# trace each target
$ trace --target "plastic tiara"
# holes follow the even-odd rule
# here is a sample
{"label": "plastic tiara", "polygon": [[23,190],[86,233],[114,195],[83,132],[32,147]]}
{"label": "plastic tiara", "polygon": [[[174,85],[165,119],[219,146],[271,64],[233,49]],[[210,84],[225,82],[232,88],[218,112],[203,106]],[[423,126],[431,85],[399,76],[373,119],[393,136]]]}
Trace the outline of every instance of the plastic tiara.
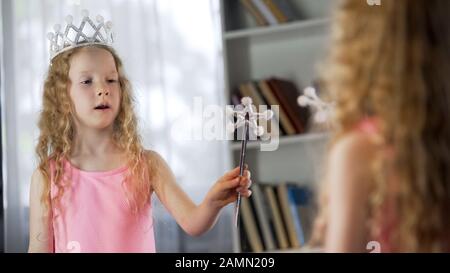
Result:
{"label": "plastic tiara", "polygon": [[61,25],[58,24],[54,26],[54,33],[49,31],[47,37],[50,41],[50,56],[51,60],[61,53],[74,48],[82,46],[97,44],[109,46],[112,47],[113,41],[112,22],[110,21],[104,22],[104,18],[100,15],[96,16],[97,25],[89,18],[89,13],[86,9],[81,12],[83,18],[78,28],[73,22],[73,18],[70,14],[66,18],[66,26],[64,32],[61,32]]}

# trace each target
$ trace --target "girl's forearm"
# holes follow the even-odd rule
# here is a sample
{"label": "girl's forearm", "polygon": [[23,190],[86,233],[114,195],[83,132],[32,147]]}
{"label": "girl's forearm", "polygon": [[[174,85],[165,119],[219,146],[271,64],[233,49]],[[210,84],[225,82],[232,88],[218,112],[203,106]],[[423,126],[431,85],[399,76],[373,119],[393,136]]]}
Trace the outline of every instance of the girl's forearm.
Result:
{"label": "girl's forearm", "polygon": [[198,236],[208,231],[213,227],[217,220],[220,212],[221,208],[214,206],[210,204],[204,200],[201,204],[195,207],[189,217],[187,225],[184,229],[189,235],[194,236]]}

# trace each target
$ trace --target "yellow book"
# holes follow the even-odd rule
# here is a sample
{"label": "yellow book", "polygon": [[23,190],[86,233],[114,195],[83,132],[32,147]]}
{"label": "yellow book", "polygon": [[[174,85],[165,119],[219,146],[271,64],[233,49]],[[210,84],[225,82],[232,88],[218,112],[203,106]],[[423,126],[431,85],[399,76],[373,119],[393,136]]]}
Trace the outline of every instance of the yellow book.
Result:
{"label": "yellow book", "polygon": [[291,247],[295,248],[299,248],[301,246],[300,241],[299,241],[297,232],[296,232],[294,220],[290,210],[289,200],[288,196],[287,185],[284,183],[282,183],[277,186],[277,190],[280,207],[284,222],[286,226],[287,230],[288,237],[291,244]]}
{"label": "yellow book", "polygon": [[264,26],[268,25],[268,23],[263,16],[253,4],[251,0],[241,0],[242,5],[246,8],[246,9],[254,18],[259,26]]}
{"label": "yellow book", "polygon": [[287,17],[278,7],[272,0],[263,0],[266,5],[270,10],[272,13],[276,18],[279,23],[284,23],[288,21],[288,19]]}
{"label": "yellow book", "polygon": [[289,246],[287,235],[285,230],[283,226],[283,222],[279,206],[277,203],[276,198],[273,187],[271,186],[266,186],[264,189],[269,205],[273,221],[276,236],[278,245],[280,249],[287,249]]}

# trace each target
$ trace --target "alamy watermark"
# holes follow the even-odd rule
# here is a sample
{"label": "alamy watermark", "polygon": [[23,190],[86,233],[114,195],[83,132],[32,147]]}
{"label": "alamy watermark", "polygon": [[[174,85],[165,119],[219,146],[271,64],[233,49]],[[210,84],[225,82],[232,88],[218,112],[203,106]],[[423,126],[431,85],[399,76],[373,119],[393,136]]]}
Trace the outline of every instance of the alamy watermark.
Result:
{"label": "alamy watermark", "polygon": [[380,242],[376,241],[371,241],[367,243],[366,248],[368,250],[372,250],[368,253],[381,253],[381,246]]}

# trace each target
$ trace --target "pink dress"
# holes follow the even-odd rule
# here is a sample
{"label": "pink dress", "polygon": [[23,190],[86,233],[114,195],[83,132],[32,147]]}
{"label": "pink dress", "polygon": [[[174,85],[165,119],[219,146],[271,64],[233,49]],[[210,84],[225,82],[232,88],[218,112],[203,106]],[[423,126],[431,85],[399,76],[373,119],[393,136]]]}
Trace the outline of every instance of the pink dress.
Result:
{"label": "pink dress", "polygon": [[[390,179],[388,187],[390,189],[390,193],[381,207],[381,212],[373,221],[371,233],[371,239],[379,244],[381,252],[394,252],[395,248],[392,242],[392,234],[397,224],[397,217],[395,199],[395,185],[391,183],[395,183],[395,179]],[[357,125],[356,129],[368,135],[378,134],[379,130],[379,120],[373,117],[371,118],[365,118]],[[386,152],[386,156],[392,156],[393,150],[387,147]]]}
{"label": "pink dress", "polygon": [[[139,214],[132,214],[127,201],[122,182],[128,170],[126,166],[109,171],[93,172],[84,171],[76,168],[69,162],[65,160],[65,175],[70,175],[70,185],[66,187],[60,204],[63,208],[62,213],[52,205],[53,218],[54,252],[155,252],[155,245],[152,215],[150,202]],[[55,197],[58,189],[53,181],[54,164],[50,164],[51,172],[51,196]]]}

